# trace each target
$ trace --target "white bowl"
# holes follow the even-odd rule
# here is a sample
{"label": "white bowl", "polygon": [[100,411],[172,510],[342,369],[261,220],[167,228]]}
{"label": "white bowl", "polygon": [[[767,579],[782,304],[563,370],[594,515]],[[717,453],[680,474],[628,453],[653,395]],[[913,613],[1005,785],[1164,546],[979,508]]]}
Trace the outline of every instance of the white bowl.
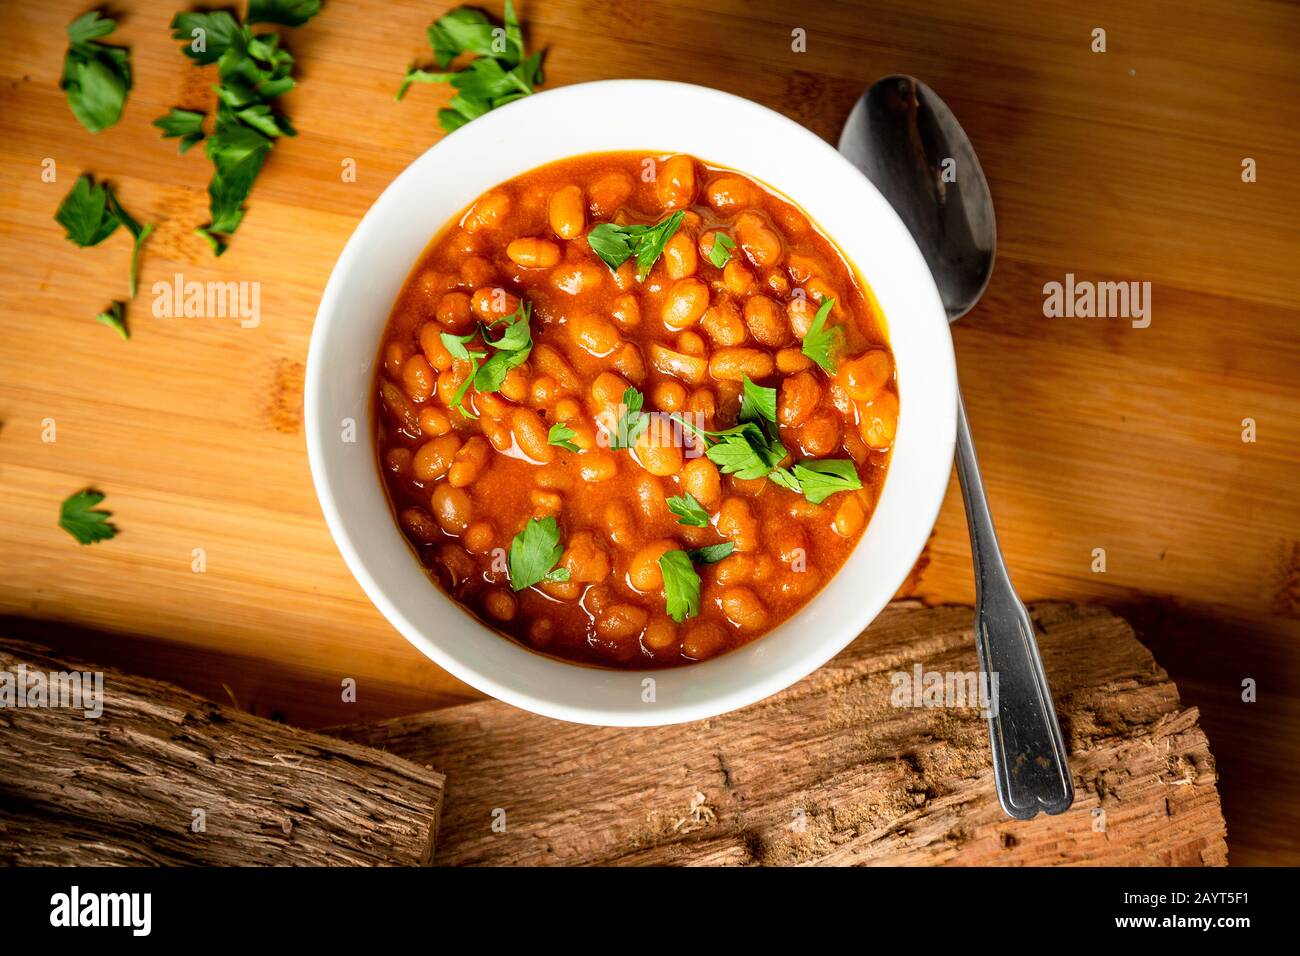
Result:
{"label": "white bowl", "polygon": [[[306,433],[312,474],[327,523],[346,562],[366,593],[393,626],[438,665],[481,691],[529,711],[574,722],[623,726],[654,725],[707,718],[760,700],[800,680],[840,651],[869,624],[905,580],[933,528],[948,483],[955,441],[956,373],[948,323],[931,274],[905,226],[879,192],[826,142],[792,121],[750,101],[699,86],[651,80],[617,80],[564,87],[517,100],[450,134],[409,166],[382,194],[360,223],[341,255],[323,294],[310,345],[305,384]],[[535,167],[573,155],[616,150],[691,154],[703,161],[744,172],[787,196],[835,241],[872,289],[885,318],[896,363],[901,408],[895,446],[881,498],[863,537],[843,567],[807,606],[772,632],[732,652],[705,662],[666,670],[626,671],[580,666],[542,656],[486,629],[431,582],[394,522],[377,469],[370,409],[379,341],[399,289],[436,231],[485,190]],[[355,423],[355,442],[342,440],[347,421]]]}

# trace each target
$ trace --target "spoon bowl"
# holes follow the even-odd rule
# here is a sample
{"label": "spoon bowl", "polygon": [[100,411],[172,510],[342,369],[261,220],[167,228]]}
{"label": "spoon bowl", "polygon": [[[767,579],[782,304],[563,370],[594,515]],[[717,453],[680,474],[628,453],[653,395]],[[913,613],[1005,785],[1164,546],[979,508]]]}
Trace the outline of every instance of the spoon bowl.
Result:
{"label": "spoon bowl", "polygon": [[996,252],[996,223],[990,190],[972,145],[949,108],[928,86],[909,76],[895,75],[878,80],[855,104],[842,133],[838,149],[884,193],[909,229],[935,275],[936,282],[951,322],[967,313],[981,297],[991,278]]}

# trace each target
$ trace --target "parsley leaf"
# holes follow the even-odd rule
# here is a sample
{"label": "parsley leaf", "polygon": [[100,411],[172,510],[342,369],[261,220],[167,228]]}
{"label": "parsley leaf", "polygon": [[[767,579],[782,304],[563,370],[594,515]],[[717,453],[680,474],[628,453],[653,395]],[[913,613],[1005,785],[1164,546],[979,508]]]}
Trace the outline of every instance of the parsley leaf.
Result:
{"label": "parsley leaf", "polygon": [[776,424],[776,390],[756,385],[745,375],[739,416],[740,422],[736,427],[717,432],[707,431],[678,416],[673,416],[676,421],[705,442],[707,457],[717,465],[723,474],[732,474],[741,479],[767,478],[782,487],[805,496],[810,503],[819,504],[835,492],[862,488],[854,462],[846,459],[808,460],[786,467],[780,463],[790,455],[780,439]]}
{"label": "parsley leaf", "polygon": [[768,476],[789,454],[778,436],[774,424],[746,421],[732,428],[715,432],[703,429],[675,414],[673,420],[705,442],[707,457],[717,465],[723,474],[733,474],[742,479],[754,479]]}
{"label": "parsley leaf", "polygon": [[531,347],[517,351],[499,351],[490,356],[476,372],[473,379],[474,389],[480,393],[498,392],[509,371],[526,361],[531,350]]}
{"label": "parsley leaf", "polygon": [[[517,44],[512,47],[507,40],[505,30],[494,36],[495,27],[484,12],[478,9],[462,7],[452,10],[430,26],[427,32],[438,66],[446,68],[459,53],[466,52],[489,57],[498,57],[511,65],[518,64],[522,54],[522,47]],[[507,5],[504,16],[509,20],[514,20],[513,5]]]}
{"label": "parsley leaf", "polygon": [[97,11],[92,11],[73,20],[67,27],[69,46],[65,55],[60,88],[66,92],[69,105],[74,115],[86,129],[93,133],[114,125],[120,117],[127,94],[132,84],[128,52],[125,48],[109,46],[95,41],[114,32],[117,24],[111,19],[105,18]]}
{"label": "parsley leaf", "polygon": [[776,423],[777,389],[755,385],[746,374],[743,378],[742,400],[738,417],[741,422],[755,421]]}
{"label": "parsley leaf", "polygon": [[57,222],[64,227],[67,239],[80,247],[94,246],[112,234],[120,223],[108,205],[108,189],[105,185],[95,184],[91,175],[81,175],[59,206],[55,216]]}
{"label": "parsley leaf", "polygon": [[183,12],[176,15],[171,24],[173,39],[186,42],[181,51],[200,65],[217,62],[228,50],[241,27],[231,14],[225,11],[207,12]]}
{"label": "parsley leaf", "polygon": [[[173,39],[185,41],[181,51],[199,65],[216,63],[219,82],[215,89],[218,99],[215,129],[205,144],[205,152],[215,168],[208,188],[211,222],[195,231],[212,245],[215,255],[224,254],[228,238],[242,222],[245,202],[276,138],[296,135],[287,118],[273,110],[272,100],[295,87],[291,74],[295,60],[274,33],[254,34],[249,24],[262,21],[298,27],[320,12],[319,0],[250,0],[248,16],[242,25],[227,11],[179,13],[172,21]],[[202,139],[201,118],[190,111],[174,110],[154,123],[168,136],[182,136],[181,152]]]}
{"label": "parsley leaf", "polygon": [[469,389],[473,384],[479,367],[478,362],[485,357],[486,353],[474,351],[476,352],[467,352],[467,357],[471,364],[471,371],[453,394],[449,407],[458,410],[463,417],[477,419],[477,415],[467,410],[463,405],[463,400]]}
{"label": "parsley leaf", "polygon": [[163,138],[180,138],[179,153],[183,154],[190,148],[204,138],[202,124],[205,117],[203,113],[176,108],[172,108],[168,114],[153,121],[152,125],[162,130]]}
{"label": "parsley leaf", "polygon": [[295,27],[303,25],[320,11],[320,0],[249,0],[246,23],[272,23]]}
{"label": "parsley leaf", "polygon": [[684,217],[684,211],[678,211],[655,225],[617,225],[613,223],[600,223],[589,232],[587,238],[592,251],[615,272],[628,258],[635,256],[637,264],[637,279],[642,282],[649,274],[654,264],[662,253],[667,242],[677,230]]}
{"label": "parsley leaf", "polygon": [[836,374],[836,363],[832,353],[838,348],[842,335],[841,331],[838,327],[825,328],[826,322],[835,300],[827,297],[822,303],[816,314],[802,345],[802,354],[816,362],[823,370],[832,375]]}
{"label": "parsley leaf", "polygon": [[685,552],[694,564],[710,564],[719,562],[730,555],[734,550],[735,546],[733,542],[729,541],[692,550]]}
{"label": "parsley leaf", "polygon": [[141,225],[121,206],[111,188],[104,184],[95,184],[91,175],[83,174],[77,180],[56,211],[55,219],[65,228],[66,238],[81,247],[97,245],[114,232],[120,224],[133,236],[134,242],[129,271],[129,290],[131,299],[136,296],[139,261],[143,245],[153,230],[153,225]]}
{"label": "parsley leaf", "polygon": [[[485,342],[494,348],[501,350],[516,351],[532,347],[530,323],[532,307],[531,302],[522,299],[513,315],[495,320],[486,326],[484,336]],[[493,341],[487,337],[486,331],[502,323],[506,324],[505,333],[499,338]]]}
{"label": "parsley leaf", "polygon": [[692,494],[687,493],[686,495],[666,498],[670,512],[679,517],[678,524],[695,527],[707,527],[710,522],[709,513]]}
{"label": "parsley leaf", "polygon": [[223,104],[219,106],[217,132],[206,142],[205,151],[215,167],[208,189],[211,223],[198,229],[213,245],[216,256],[223,254],[227,246],[221,236],[233,234],[241,223],[244,215],[243,205],[272,145],[271,140],[255,129],[238,122],[231,110]]}
{"label": "parsley leaf", "polygon": [[[448,107],[438,112],[440,125],[448,133],[493,109],[532,93],[543,81],[540,52],[525,58],[521,29],[511,0],[505,0],[504,27],[497,26],[479,9],[461,7],[448,12],[427,29],[438,72],[412,66],[408,69],[394,98],[400,101],[413,83],[449,83],[457,90]],[[447,72],[447,67],[462,53],[477,54],[464,70]]]}
{"label": "parsley leaf", "polygon": [[532,306],[530,302],[521,300],[516,312],[511,316],[493,323],[507,322],[507,328],[501,337],[495,340],[490,339],[487,334],[489,326],[483,329],[483,340],[496,351],[473,375],[474,389],[479,392],[493,392],[499,389],[509,371],[525,362],[531,353],[532,345],[530,323]]}
{"label": "parsley leaf", "polygon": [[129,340],[130,336],[126,326],[124,312],[125,302],[114,300],[107,309],[96,316],[96,320],[116,330],[123,340]]}
{"label": "parsley leaf", "polygon": [[724,233],[719,231],[714,234],[714,239],[707,256],[710,262],[717,268],[724,268],[730,260],[735,247],[734,241]]}
{"label": "parsley leaf", "polygon": [[790,469],[783,467],[777,467],[771,471],[767,477],[776,484],[798,494],[802,494],[802,488],[794,474]]}
{"label": "parsley leaf", "polygon": [[512,590],[519,591],[545,581],[565,581],[569,579],[569,569],[555,567],[563,553],[563,548],[559,542],[559,530],[554,516],[542,519],[532,518],[523,529],[512,541],[509,553],[509,577]]}
{"label": "parsley leaf", "polygon": [[[531,323],[532,303],[522,299],[517,309],[512,315],[483,326],[482,331],[460,336],[445,332],[439,334],[441,341],[455,359],[471,362],[471,372],[453,395],[449,407],[457,409],[464,417],[474,418],[478,417],[465,409],[462,402],[470,387],[481,393],[498,391],[510,370],[524,363],[532,351]],[[465,345],[479,335],[494,352],[489,357],[487,352],[468,350]],[[492,339],[488,333],[491,328],[502,323],[507,324],[500,338]]]}
{"label": "parsley leaf", "polygon": [[580,448],[570,440],[576,436],[576,431],[560,421],[551,425],[548,434],[548,444],[559,447],[572,452],[579,452]]}
{"label": "parsley leaf", "polygon": [[862,485],[854,463],[846,459],[834,459],[832,460],[813,460],[801,462],[794,465],[793,472],[802,489],[804,495],[811,504],[819,504],[832,494],[840,491],[861,489]]}
{"label": "parsley leaf", "polygon": [[401,101],[410,86],[416,83],[431,84],[449,83],[457,75],[453,72],[437,72],[411,66],[408,70],[395,96],[395,101]]}
{"label": "parsley leaf", "polygon": [[767,437],[758,429],[725,436],[705,452],[708,458],[715,463],[723,474],[734,474],[738,479],[747,480],[765,477],[788,455],[784,445]]}
{"label": "parsley leaf", "polygon": [[101,37],[109,35],[115,31],[116,23],[111,19],[103,17],[98,11],[91,11],[75,19],[66,28],[70,43],[75,45],[88,43]]}
{"label": "parsley leaf", "polygon": [[83,545],[113,538],[118,533],[118,529],[108,521],[111,512],[93,509],[106,497],[101,493],[88,489],[71,495],[63,501],[60,509],[59,526],[70,533]]}
{"label": "parsley leaf", "polygon": [[700,613],[701,581],[693,566],[690,556],[685,551],[673,550],[665,552],[657,561],[663,575],[667,614],[679,623]]}
{"label": "parsley leaf", "polygon": [[642,412],[644,401],[644,395],[634,387],[628,387],[622,398],[622,407],[613,433],[608,436],[611,450],[621,450],[633,447],[649,420]]}
{"label": "parsley leaf", "polygon": [[[471,354],[464,345],[475,337],[475,333],[459,336],[443,331],[440,335],[441,342],[455,358],[465,361],[471,361]],[[484,353],[478,353],[481,357]]]}
{"label": "parsley leaf", "polygon": [[154,226],[150,224],[142,226],[122,208],[112,190],[106,187],[107,194],[107,208],[133,237],[133,248],[129,270],[129,295],[133,300],[137,293],[137,285],[140,257],[144,243],[153,232]]}

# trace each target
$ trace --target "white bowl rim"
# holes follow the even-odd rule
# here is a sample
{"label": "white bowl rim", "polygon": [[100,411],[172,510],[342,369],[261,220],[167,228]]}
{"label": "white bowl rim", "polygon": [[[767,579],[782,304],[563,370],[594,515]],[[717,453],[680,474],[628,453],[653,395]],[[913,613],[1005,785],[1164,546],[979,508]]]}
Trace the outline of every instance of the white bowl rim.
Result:
{"label": "white bowl rim", "polygon": [[[311,336],[304,387],[304,423],[311,473],[326,524],[350,571],[384,617],[415,647],[453,676],[493,697],[529,711],[562,720],[605,726],[650,726],[705,719],[761,700],[809,675],[848,645],[879,613],[905,581],[927,541],[946,494],[955,442],[957,387],[955,363],[946,315],[929,269],[904,224],[874,186],[831,146],[795,121],[754,102],[710,88],[671,81],[624,79],[582,83],[548,90],[505,105],[440,140],[403,170],[372,204],[341,252],[323,293]],[[935,351],[928,358],[924,431],[931,463],[906,492],[918,502],[910,507],[907,524],[891,574],[855,610],[854,621],[839,623],[834,632],[760,676],[721,690],[700,692],[699,685],[741,655],[761,655],[762,646],[818,605],[862,549],[891,491],[893,460],[877,510],[852,555],[803,609],[772,632],[718,658],[677,668],[632,671],[586,668],[541,655],[487,629],[429,581],[429,592],[461,613],[467,627],[529,659],[526,670],[544,670],[562,686],[575,671],[601,676],[599,683],[612,686],[611,674],[626,692],[649,676],[661,684],[683,674],[691,678],[682,700],[646,706],[598,704],[575,696],[567,698],[522,685],[511,667],[505,676],[471,664],[453,641],[435,639],[404,611],[362,556],[358,529],[343,511],[334,487],[326,422],[320,414],[328,386],[322,367],[330,335],[344,320],[338,303],[371,242],[414,183],[423,181],[452,143],[463,150],[471,139],[488,141],[530,111],[548,111],[551,117],[611,97],[683,98],[785,134],[847,185],[852,176],[862,187],[856,199],[865,203],[889,253],[889,263],[862,263],[829,227],[824,229],[875,294],[885,265],[905,273],[919,304],[906,318]],[[908,401],[909,386],[900,362],[900,442],[917,403]],[[802,207],[789,182],[772,182],[739,164],[719,163],[754,176]],[[611,146],[608,150],[639,149],[656,156],[675,150],[674,143],[646,142],[637,147]],[[604,149],[578,150],[529,163],[512,176],[569,156]],[[880,302],[892,346],[899,318]],[[391,536],[410,553],[408,544],[390,518]],[[466,192],[456,209],[464,208],[479,192]],[[375,488],[383,494],[371,454]],[[379,335],[368,363],[373,371]],[[426,242],[444,225],[440,221],[430,230]],[[356,424],[370,442],[370,427]],[[392,301],[384,303],[384,324]],[[404,268],[408,275],[419,253]]]}

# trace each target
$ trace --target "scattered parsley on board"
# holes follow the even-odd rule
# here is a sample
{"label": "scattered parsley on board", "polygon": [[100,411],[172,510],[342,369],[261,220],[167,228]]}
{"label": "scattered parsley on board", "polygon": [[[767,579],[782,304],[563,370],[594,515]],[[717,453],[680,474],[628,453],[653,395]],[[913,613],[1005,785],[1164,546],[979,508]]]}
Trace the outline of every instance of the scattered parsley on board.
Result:
{"label": "scattered parsley on board", "polygon": [[95,508],[104,500],[105,495],[90,488],[72,495],[62,502],[58,525],[84,545],[110,539],[117,535],[118,529],[108,520],[113,513]]}
{"label": "scattered parsley on board", "polygon": [[[245,215],[244,205],[266,158],[278,138],[297,135],[287,117],[273,107],[276,99],[296,86],[292,75],[294,59],[274,32],[254,32],[252,24],[265,23],[293,27],[302,26],[320,11],[320,0],[250,0],[243,24],[226,10],[181,12],[171,21],[173,39],[182,41],[181,52],[199,65],[216,64],[219,83],[214,87],[218,101],[212,133],[206,136],[205,152],[215,168],[208,188],[211,221],[196,230],[220,257]],[[180,138],[180,153],[204,139],[203,114],[175,108],[153,122],[166,138]]]}
{"label": "scattered parsley on board", "polygon": [[128,49],[100,43],[99,39],[114,32],[116,25],[114,20],[104,17],[97,11],[91,11],[73,20],[67,27],[69,45],[65,55],[60,87],[66,94],[71,111],[87,130],[96,133],[115,124],[120,117],[131,84],[130,55]]}
{"label": "scattered parsley on board", "polygon": [[[92,176],[85,174],[77,179],[57,209],[55,219],[64,228],[66,239],[83,248],[97,245],[113,234],[119,226],[124,226],[133,238],[133,247],[129,268],[128,287],[131,299],[137,294],[139,265],[143,245],[155,228],[150,224],[141,225],[121,205],[111,187],[105,184],[96,184]],[[124,315],[125,303],[116,300],[109,309],[97,316],[97,320],[115,328],[124,339],[129,338],[125,328]]]}
{"label": "scattered parsley on board", "polygon": [[[530,94],[543,82],[540,51],[525,58],[521,29],[511,0],[505,0],[504,26],[497,26],[480,10],[468,7],[454,8],[427,28],[437,70],[409,67],[395,97],[400,102],[412,84],[450,84],[456,91],[448,108],[439,110],[438,121],[445,131],[451,132],[494,109]],[[448,69],[456,57],[467,53],[476,55],[463,70],[452,71]]]}

